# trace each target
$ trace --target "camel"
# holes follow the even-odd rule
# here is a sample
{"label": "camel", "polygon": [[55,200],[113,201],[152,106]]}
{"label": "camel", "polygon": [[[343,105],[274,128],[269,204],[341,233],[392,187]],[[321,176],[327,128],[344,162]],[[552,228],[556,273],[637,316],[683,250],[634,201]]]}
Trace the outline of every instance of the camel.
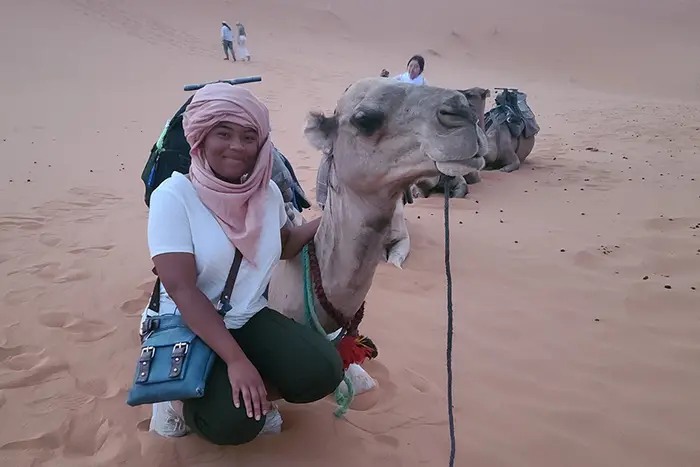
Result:
{"label": "camel", "polygon": [[[320,225],[307,253],[313,266],[312,249],[315,256],[318,275],[314,281],[314,304],[320,325],[327,334],[346,328],[364,306],[365,299],[382,256],[403,192],[419,179],[439,175],[460,176],[483,167],[484,161],[481,155],[486,145],[485,136],[478,125],[478,117],[463,95],[456,91],[434,87],[418,86],[387,79],[372,77],[359,80],[350,86],[340,98],[332,115],[315,112],[309,114],[303,133],[312,146],[330,158],[327,195]],[[295,258],[280,262],[273,272],[269,290],[269,306],[292,319],[305,323],[303,252]]]}
{"label": "camel", "polygon": [[[540,131],[535,118],[526,102],[526,94],[516,89],[504,89],[496,98],[496,106],[484,114],[486,99],[491,95],[489,89],[475,87],[458,91],[465,95],[480,117],[480,123],[488,139],[488,149],[484,157],[486,164],[483,170],[494,170],[499,169],[504,172],[516,171],[534,149],[535,135]],[[468,192],[468,185],[480,182],[479,174],[475,171],[460,177],[437,176],[421,180],[411,187],[411,192],[414,198],[426,197],[435,192],[449,190],[451,197],[464,197]],[[519,116],[513,110],[521,114]]]}
{"label": "camel", "polygon": [[[468,185],[480,182],[479,171],[471,171],[463,176],[455,177],[448,177],[443,174],[436,176],[423,178],[410,187],[411,195],[415,198],[424,198],[433,193],[448,191],[450,198],[464,198],[469,192]],[[462,93],[478,116],[480,126],[483,131],[485,128],[485,121],[484,114],[486,98],[490,96],[490,90],[476,87],[457,91]]]}
{"label": "camel", "polygon": [[[503,91],[495,97],[496,106],[485,114],[485,130],[489,143],[489,150],[485,156],[487,170],[499,169],[504,172],[511,172],[518,170],[520,166],[531,153],[535,144],[535,136],[540,129],[531,110],[526,101],[527,95],[517,89],[511,88],[495,88]],[[490,95],[487,89],[483,100]]]}

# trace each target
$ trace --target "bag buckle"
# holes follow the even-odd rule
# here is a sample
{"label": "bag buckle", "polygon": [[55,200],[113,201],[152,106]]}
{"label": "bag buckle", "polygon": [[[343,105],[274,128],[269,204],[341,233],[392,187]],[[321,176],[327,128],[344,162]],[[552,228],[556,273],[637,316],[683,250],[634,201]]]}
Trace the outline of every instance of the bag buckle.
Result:
{"label": "bag buckle", "polygon": [[181,343],[176,343],[173,348],[173,353],[171,354],[175,357],[180,357],[184,356],[187,352],[189,347],[188,343],[184,342],[179,342]]}
{"label": "bag buckle", "polygon": [[160,318],[148,317],[141,323],[141,334],[144,335],[158,328],[160,324]]}
{"label": "bag buckle", "polygon": [[155,347],[151,346],[142,347],[140,356],[138,364],[136,382],[138,383],[147,381],[150,373],[151,362],[154,357],[155,353]]}
{"label": "bag buckle", "polygon": [[217,307],[217,311],[226,313],[232,309],[230,302],[226,301],[226,302],[219,300]]}
{"label": "bag buckle", "polygon": [[180,376],[182,372],[182,365],[184,361],[184,358],[187,353],[189,348],[189,344],[185,342],[179,342],[174,345],[171,356],[171,365],[169,375],[170,378],[175,378]]}
{"label": "bag buckle", "polygon": [[146,346],[148,347],[143,347],[141,350],[141,354],[140,361],[143,361],[150,360],[154,357],[155,351],[155,347],[151,346]]}

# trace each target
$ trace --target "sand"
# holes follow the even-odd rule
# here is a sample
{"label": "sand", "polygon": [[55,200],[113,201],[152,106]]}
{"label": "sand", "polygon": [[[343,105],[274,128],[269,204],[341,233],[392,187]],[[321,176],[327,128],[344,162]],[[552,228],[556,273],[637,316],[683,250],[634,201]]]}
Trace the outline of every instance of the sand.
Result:
{"label": "sand", "polygon": [[[446,410],[445,333],[446,322],[441,198],[423,199],[406,209],[413,249],[403,271],[381,264],[369,296],[364,330],[380,347],[381,357],[365,366],[380,387],[359,397],[346,419],[335,420],[331,400],[305,406],[283,405],[284,433],[237,448],[216,448],[192,436],[172,441],[148,432],[149,407],[131,408],[124,403],[136,360],[138,317],[152,288],[141,169],[165,121],[186,100],[182,85],[228,77],[262,74],[263,82],[249,85],[271,108],[275,142],[292,162],[312,198],[319,156],[301,137],[302,122],[307,110],[330,110],[348,83],[386,68],[398,74],[412,53],[424,53],[429,83],[450,88],[517,86],[526,91],[542,129],[530,160],[515,173],[485,172],[467,199],[452,201],[452,259],[455,293],[454,385],[458,466],[511,467],[697,467],[700,463],[700,320],[700,38],[697,1],[539,0],[501,2],[414,1],[297,1],[283,7],[270,0],[188,2],[183,0],[5,0],[0,18],[0,78],[4,112],[0,116],[0,276],[0,465],[9,467],[194,466],[447,466],[449,443]],[[219,40],[219,23],[243,20],[249,33],[250,63],[225,63]]]}

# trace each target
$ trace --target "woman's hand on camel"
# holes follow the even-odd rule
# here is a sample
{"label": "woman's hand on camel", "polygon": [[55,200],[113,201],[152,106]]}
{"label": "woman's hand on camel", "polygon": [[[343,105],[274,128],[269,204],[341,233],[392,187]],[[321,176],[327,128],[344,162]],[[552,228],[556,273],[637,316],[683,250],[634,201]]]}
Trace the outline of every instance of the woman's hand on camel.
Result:
{"label": "woman's hand on camel", "polygon": [[229,379],[232,389],[233,401],[236,408],[240,408],[241,395],[245,406],[248,417],[257,420],[268,413],[270,406],[267,396],[265,385],[259,373],[249,360],[248,358],[243,357],[230,362],[227,366]]}

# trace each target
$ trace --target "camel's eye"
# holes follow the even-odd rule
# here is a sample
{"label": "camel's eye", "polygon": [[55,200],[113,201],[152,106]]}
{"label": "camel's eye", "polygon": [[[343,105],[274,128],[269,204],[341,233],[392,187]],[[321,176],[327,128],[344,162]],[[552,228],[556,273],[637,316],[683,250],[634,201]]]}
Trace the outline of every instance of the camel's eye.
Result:
{"label": "camel's eye", "polygon": [[374,109],[359,109],[351,118],[351,122],[364,136],[370,136],[373,134],[383,126],[385,118],[384,112]]}

